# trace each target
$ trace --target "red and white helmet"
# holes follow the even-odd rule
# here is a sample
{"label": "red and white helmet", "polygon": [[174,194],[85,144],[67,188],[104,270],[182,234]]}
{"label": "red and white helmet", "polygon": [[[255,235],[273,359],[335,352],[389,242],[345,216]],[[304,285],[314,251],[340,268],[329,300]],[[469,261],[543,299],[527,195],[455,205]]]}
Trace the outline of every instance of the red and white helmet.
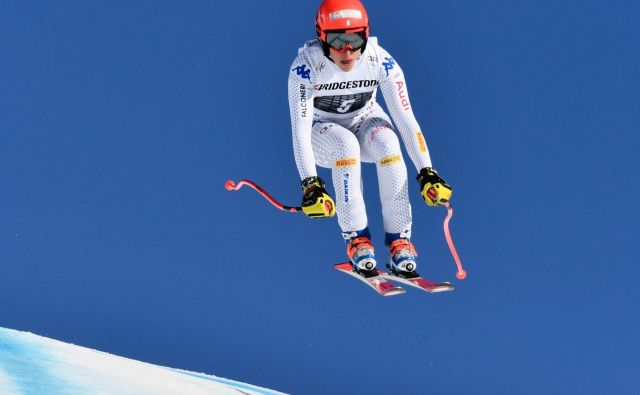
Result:
{"label": "red and white helmet", "polygon": [[324,0],[318,10],[316,21],[316,29],[318,37],[322,42],[326,52],[328,54],[327,32],[332,32],[359,33],[363,38],[365,42],[362,48],[363,53],[366,45],[366,41],[369,36],[369,21],[367,13],[362,3],[358,0]]}

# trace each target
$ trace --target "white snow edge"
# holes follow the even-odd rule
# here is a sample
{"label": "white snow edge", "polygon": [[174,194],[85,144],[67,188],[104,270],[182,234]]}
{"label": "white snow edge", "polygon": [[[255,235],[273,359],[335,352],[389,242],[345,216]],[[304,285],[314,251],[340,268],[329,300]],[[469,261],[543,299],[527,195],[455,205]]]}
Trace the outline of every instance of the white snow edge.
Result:
{"label": "white snow edge", "polygon": [[49,395],[66,394],[163,395],[242,395],[287,395],[280,392],[215,376],[154,365],[51,339],[30,333],[0,328],[0,394],[16,395],[45,393]]}

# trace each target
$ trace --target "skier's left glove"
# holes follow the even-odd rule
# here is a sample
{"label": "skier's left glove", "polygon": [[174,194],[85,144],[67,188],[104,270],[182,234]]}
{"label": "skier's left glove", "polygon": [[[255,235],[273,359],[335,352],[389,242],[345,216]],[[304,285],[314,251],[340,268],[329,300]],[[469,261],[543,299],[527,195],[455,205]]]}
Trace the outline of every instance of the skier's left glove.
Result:
{"label": "skier's left glove", "polygon": [[420,170],[416,180],[419,182],[421,190],[421,195],[428,205],[433,206],[442,205],[450,200],[452,192],[452,187],[445,182],[438,174],[434,168],[426,167]]}
{"label": "skier's left glove", "polygon": [[326,191],[324,182],[320,177],[315,176],[304,179],[301,183],[303,195],[302,210],[306,215],[312,218],[331,217],[335,215],[335,203]]}

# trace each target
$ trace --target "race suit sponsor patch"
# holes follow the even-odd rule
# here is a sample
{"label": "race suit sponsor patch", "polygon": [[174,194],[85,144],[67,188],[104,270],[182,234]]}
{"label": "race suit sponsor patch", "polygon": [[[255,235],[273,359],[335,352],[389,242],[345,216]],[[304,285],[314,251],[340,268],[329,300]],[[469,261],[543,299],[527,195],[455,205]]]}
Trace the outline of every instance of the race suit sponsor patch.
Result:
{"label": "race suit sponsor patch", "polygon": [[354,157],[350,157],[352,158],[345,158],[336,160],[336,167],[351,167],[356,165],[357,161],[358,160]]}
{"label": "race suit sponsor patch", "polygon": [[417,131],[419,132],[416,132],[416,136],[418,143],[420,152],[424,152],[423,153],[427,151],[426,143],[423,135],[421,131]]}
{"label": "race suit sponsor patch", "polygon": [[401,161],[401,155],[397,154],[393,155],[389,155],[381,159],[380,162],[381,166],[388,166]]}
{"label": "race suit sponsor patch", "polygon": [[376,87],[380,83],[376,80],[356,80],[354,81],[346,81],[330,83],[318,84],[314,85],[314,90],[328,90],[349,89],[353,89],[367,87]]}
{"label": "race suit sponsor patch", "polygon": [[292,71],[296,71],[296,74],[302,78],[311,81],[311,75],[310,77],[311,70],[307,70],[306,68],[307,68],[306,64],[302,64],[302,65],[296,67],[291,70]]}
{"label": "race suit sponsor patch", "polygon": [[366,92],[350,95],[342,95],[318,97],[314,98],[314,107],[322,111],[339,114],[344,114],[358,110],[364,107],[372,98],[373,92]]}
{"label": "race suit sponsor patch", "polygon": [[396,81],[397,88],[399,99],[400,97],[402,107],[405,111],[410,109],[410,105],[404,87],[404,82],[402,81]]}

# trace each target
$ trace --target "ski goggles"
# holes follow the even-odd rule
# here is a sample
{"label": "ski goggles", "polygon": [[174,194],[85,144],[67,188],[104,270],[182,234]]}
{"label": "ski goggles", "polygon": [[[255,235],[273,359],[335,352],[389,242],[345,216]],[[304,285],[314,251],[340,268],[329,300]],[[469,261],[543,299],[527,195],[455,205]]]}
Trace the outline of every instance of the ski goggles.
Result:
{"label": "ski goggles", "polygon": [[344,51],[348,49],[357,50],[363,47],[366,41],[365,32],[361,30],[361,32],[350,33],[342,32],[327,32],[326,35],[328,45],[334,49],[340,51]]}

